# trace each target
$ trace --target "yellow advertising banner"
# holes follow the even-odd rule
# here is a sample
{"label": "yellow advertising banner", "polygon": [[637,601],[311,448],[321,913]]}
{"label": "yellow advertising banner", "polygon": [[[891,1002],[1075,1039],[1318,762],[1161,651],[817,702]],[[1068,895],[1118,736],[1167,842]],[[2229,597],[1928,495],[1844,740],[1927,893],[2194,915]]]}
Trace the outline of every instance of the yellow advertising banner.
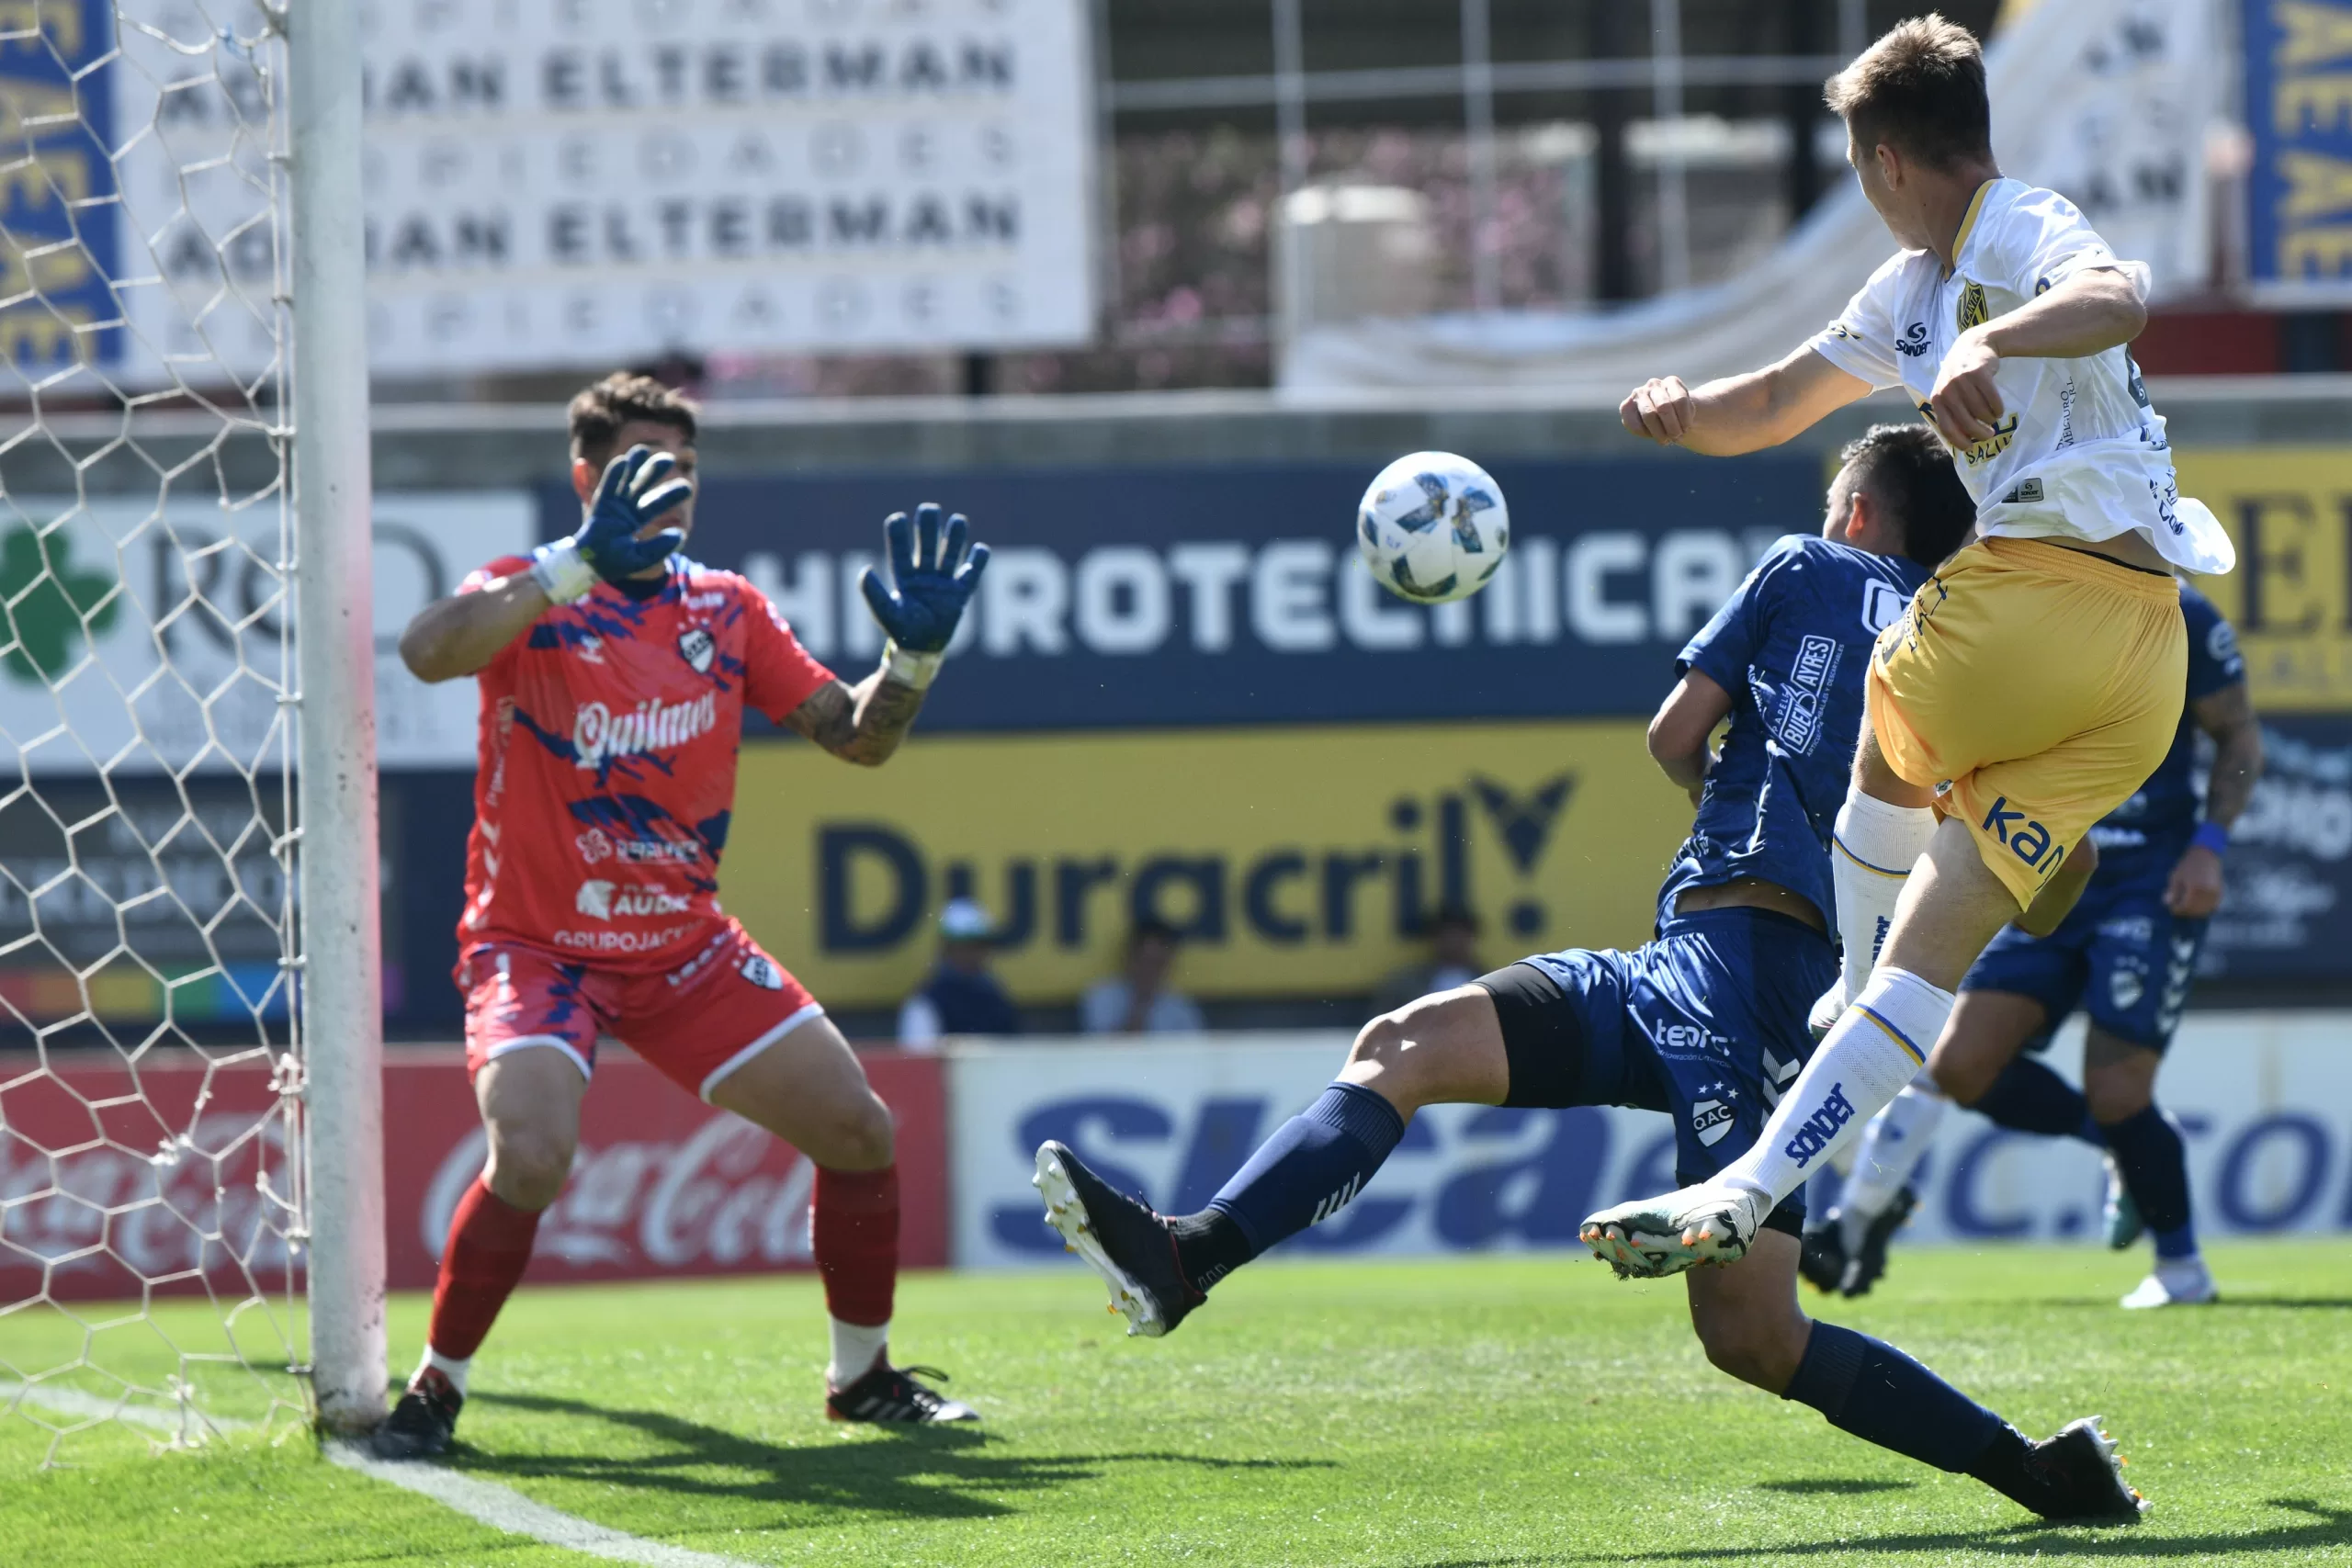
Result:
{"label": "yellow advertising banner", "polygon": [[858,1008],[896,1004],[933,962],[937,912],[951,896],[975,896],[1004,931],[999,972],[1023,1001],[1065,1001],[1114,969],[1131,920],[1155,915],[1185,933],[1177,984],[1201,997],[1361,995],[1419,953],[1409,933],[1440,903],[1464,903],[1482,919],[1482,957],[1497,965],[1535,950],[1638,943],[1649,934],[1657,883],[1690,823],[1690,806],[1648,760],[1640,722],[1612,719],[1398,727],[1358,726],[1134,733],[915,738],[882,770],[857,770],[797,742],[746,744],[724,876],[724,903],[824,1001]]}
{"label": "yellow advertising banner", "polygon": [[2175,452],[2181,494],[2203,500],[2222,520],[2236,545],[2239,564],[2233,573],[2197,582],[2236,626],[2247,664],[2250,691],[2257,709],[2277,712],[2352,710],[2352,445],[2325,447],[2275,447]]}

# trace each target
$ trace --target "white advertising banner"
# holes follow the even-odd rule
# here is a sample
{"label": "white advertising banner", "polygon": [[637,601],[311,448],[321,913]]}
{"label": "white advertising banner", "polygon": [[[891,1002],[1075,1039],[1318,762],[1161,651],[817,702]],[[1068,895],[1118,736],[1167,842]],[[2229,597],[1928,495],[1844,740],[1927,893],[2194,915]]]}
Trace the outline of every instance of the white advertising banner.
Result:
{"label": "white advertising banner", "polygon": [[[367,123],[363,169],[371,364],[379,374],[437,374],[639,363],[673,353],[967,349],[1084,343],[1094,325],[1092,56],[1086,0],[376,0],[362,6]],[[83,356],[119,383],[250,379],[282,355],[284,274],[283,51],[255,0],[64,0],[41,6],[41,43],[0,53],[0,96],[39,126],[35,178],[0,183],[0,213],[30,259],[0,260],[0,333],[11,362],[60,368]]]}
{"label": "white advertising banner", "polygon": [[670,352],[965,348],[1083,341],[1091,333],[1090,56],[1082,0],[379,0],[367,13],[371,357],[380,372],[622,363]]}
{"label": "white advertising banner", "polygon": [[[1170,1213],[1199,1209],[1273,1129],[1316,1097],[1346,1055],[1347,1035],[1227,1037],[1162,1043],[1043,1043],[957,1048],[949,1058],[954,1258],[960,1267],[1017,1267],[1058,1261],[1064,1255],[1030,1185],[1035,1145],[1058,1137],[1109,1179]],[[1334,1219],[1285,1245],[1287,1253],[1415,1254],[1489,1249],[1575,1248],[1577,1224],[1595,1207],[1672,1187],[1673,1132],[1662,1114],[1616,1109],[1546,1111],[1443,1106],[1421,1114],[1374,1180]],[[2352,1229],[2352,1063],[2341,1014],[2192,1015],[2182,1027],[2160,1081],[2160,1099],[2186,1128],[2199,1231],[2208,1236]],[[2009,1134],[1970,1112],[1949,1116],[1920,1174],[1921,1201],[1903,1244],[2096,1239],[2103,1180],[2098,1153],[2081,1143]],[[2080,1029],[2060,1037],[2057,1065],[2072,1075]]]}
{"label": "white advertising banner", "polygon": [[[291,602],[290,577],[280,567],[280,512],[273,496],[234,512],[199,497],[150,498],[12,497],[0,515],[0,589],[8,596],[10,638],[0,660],[0,765],[50,774],[273,767],[286,738],[278,696],[290,683],[290,651],[281,651],[281,631]],[[410,616],[489,558],[527,549],[537,537],[537,512],[526,491],[377,495],[372,567],[378,753],[384,767],[470,767],[475,755],[478,690],[470,680],[424,686],[400,664],[396,642]]]}

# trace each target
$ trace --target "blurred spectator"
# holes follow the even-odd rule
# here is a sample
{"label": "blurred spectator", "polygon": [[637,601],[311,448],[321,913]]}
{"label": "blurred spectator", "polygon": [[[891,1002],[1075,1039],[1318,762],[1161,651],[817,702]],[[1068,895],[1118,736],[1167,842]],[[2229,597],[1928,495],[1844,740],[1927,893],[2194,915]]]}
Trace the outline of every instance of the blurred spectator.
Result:
{"label": "blurred spectator", "polygon": [[1079,1007],[1080,1029],[1087,1033],[1175,1033],[1201,1032],[1205,1025],[1200,1009],[1192,998],[1167,987],[1180,940],[1179,932],[1163,921],[1139,920],[1130,934],[1122,975],[1097,983],[1083,994]]}
{"label": "blurred spectator", "polygon": [[1395,1010],[1419,997],[1465,985],[1486,972],[1475,951],[1480,929],[1476,916],[1465,907],[1446,904],[1425,919],[1419,934],[1429,945],[1424,961],[1395,970],[1384,980],[1374,997],[1374,1016]]}
{"label": "blurred spectator", "polygon": [[932,1050],[944,1036],[1008,1035],[1020,1033],[1021,1024],[1014,1004],[989,969],[996,934],[986,911],[972,898],[955,898],[943,908],[939,923],[941,941],[938,964],[924,983],[900,1008],[897,1039],[905,1048]]}

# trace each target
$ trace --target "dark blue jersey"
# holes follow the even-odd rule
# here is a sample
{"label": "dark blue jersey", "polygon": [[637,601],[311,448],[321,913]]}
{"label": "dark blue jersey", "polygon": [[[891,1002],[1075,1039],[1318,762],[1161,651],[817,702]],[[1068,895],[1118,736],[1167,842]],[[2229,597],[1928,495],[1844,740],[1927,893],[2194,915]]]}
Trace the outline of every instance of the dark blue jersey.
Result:
{"label": "dark blue jersey", "polygon": [[2139,791],[2093,829],[2093,838],[2102,852],[2135,850],[2146,846],[2177,856],[2195,829],[2201,810],[2202,787],[2197,764],[2199,733],[2192,705],[2245,679],[2245,665],[2233,627],[2209,600],[2184,582],[2179,593],[2189,642],[2185,706],[2173,744],[2162,762]]}
{"label": "dark blue jersey", "polygon": [[1749,876],[1771,881],[1808,898],[1835,927],[1829,846],[1835,818],[1847,794],[1854,748],[1864,718],[1864,676],[1876,634],[1897,619],[1929,571],[1906,558],[1879,556],[1812,536],[1790,536],[1774,544],[1730,599],[1680,652],[1677,671],[1700,671],[1724,687],[1733,699],[1729,730],[1710,770],[1691,835],[1681,847],[1659,893],[1659,919],[1670,917],[1679,892]]}

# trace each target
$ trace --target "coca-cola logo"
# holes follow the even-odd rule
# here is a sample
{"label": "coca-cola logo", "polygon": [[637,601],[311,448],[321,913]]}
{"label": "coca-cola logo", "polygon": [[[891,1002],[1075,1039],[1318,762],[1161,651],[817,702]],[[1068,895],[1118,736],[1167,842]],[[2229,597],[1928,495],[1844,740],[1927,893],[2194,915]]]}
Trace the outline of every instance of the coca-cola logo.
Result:
{"label": "coca-cola logo", "polygon": [[[808,1213],[815,1171],[809,1160],[763,1130],[732,1114],[718,1113],[679,1142],[622,1141],[578,1147],[566,1190],[539,1223],[535,1254],[582,1269],[642,1263],[663,1269],[778,1267],[809,1261]],[[487,1136],[477,1127],[448,1151],[426,1190],[418,1218],[420,1237],[429,1255],[440,1255],[457,1203],[484,1166]]]}
{"label": "coca-cola logo", "polygon": [[[196,1118],[186,1133],[146,1155],[110,1142],[52,1156],[33,1141],[38,1130],[0,1131],[0,1280],[9,1300],[27,1288],[10,1276],[46,1272],[69,1290],[75,1275],[114,1274],[104,1286],[118,1290],[122,1269],[147,1281],[191,1282],[196,1273],[238,1289],[240,1274],[258,1285],[282,1280],[289,1258],[286,1232],[295,1218],[285,1196],[292,1190],[282,1117],[273,1110],[212,1111]],[[87,1143],[87,1127],[51,1140],[60,1145]]]}

